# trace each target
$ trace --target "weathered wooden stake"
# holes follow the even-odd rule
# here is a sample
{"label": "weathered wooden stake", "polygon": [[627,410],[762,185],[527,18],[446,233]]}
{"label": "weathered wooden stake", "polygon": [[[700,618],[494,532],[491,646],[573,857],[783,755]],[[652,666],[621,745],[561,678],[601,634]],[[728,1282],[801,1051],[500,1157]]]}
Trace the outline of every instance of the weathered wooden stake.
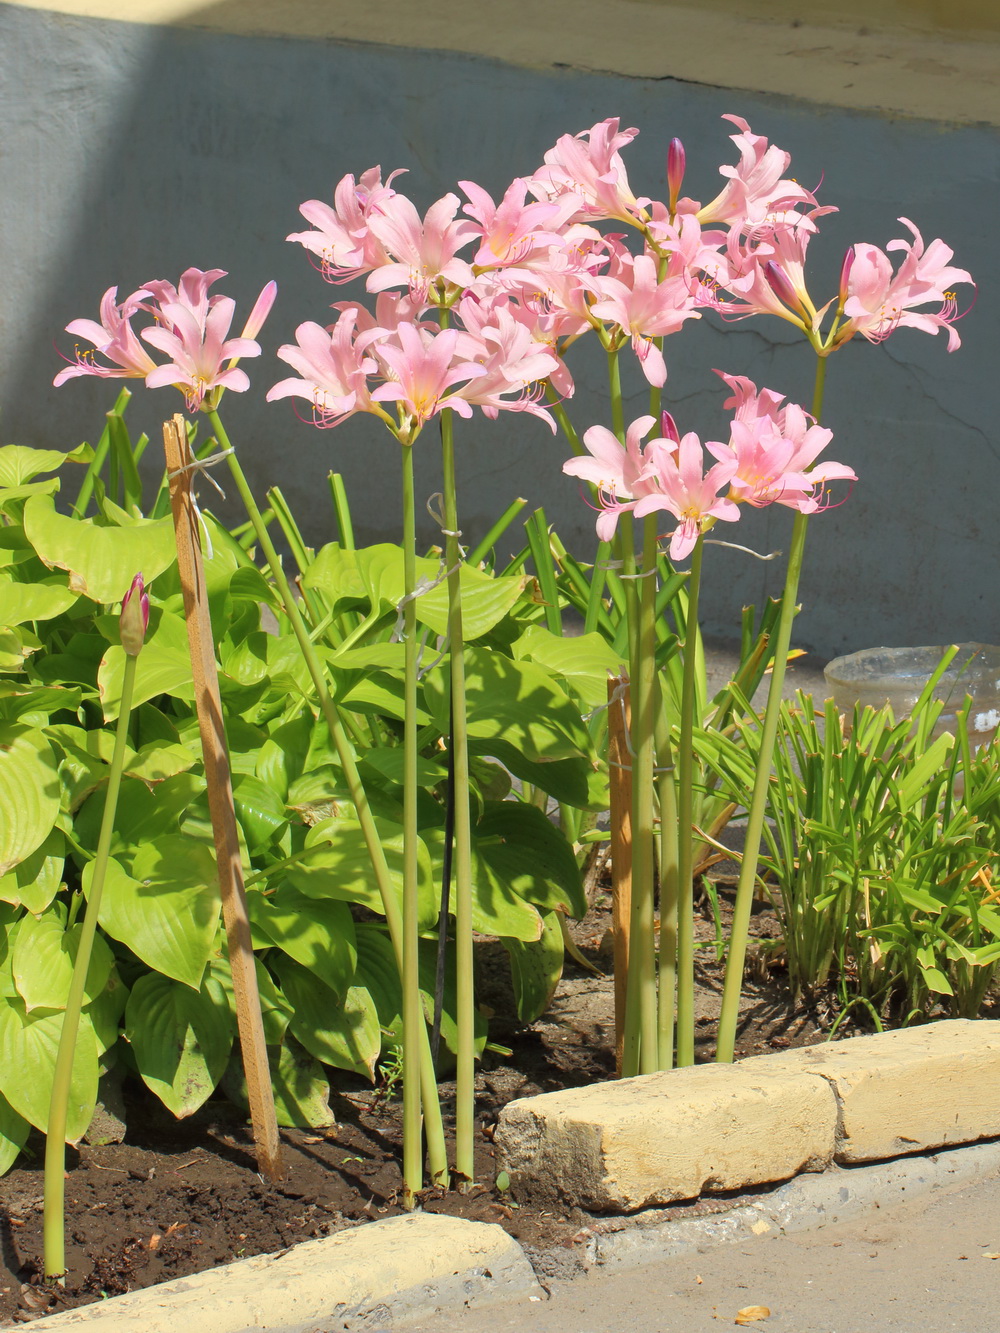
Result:
{"label": "weathered wooden stake", "polygon": [[628,675],[608,680],[608,736],[612,885],[612,920],[614,956],[616,1076],[621,1077],[629,958],[632,884],[632,759],[627,742],[631,719]]}
{"label": "weathered wooden stake", "polygon": [[211,625],[205,587],[198,518],[192,495],[191,459],[184,419],[179,413],[162,427],[192,669],[194,690],[215,843],[224,922],[226,928],[240,1042],[258,1164],[261,1174],[272,1182],[282,1178],[283,1168],[252,945]]}

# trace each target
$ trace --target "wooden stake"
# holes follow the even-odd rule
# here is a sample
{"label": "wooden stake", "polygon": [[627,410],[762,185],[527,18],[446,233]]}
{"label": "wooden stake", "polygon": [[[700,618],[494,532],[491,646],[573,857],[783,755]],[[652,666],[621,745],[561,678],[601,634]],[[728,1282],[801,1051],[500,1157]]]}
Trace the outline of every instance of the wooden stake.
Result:
{"label": "wooden stake", "polygon": [[608,737],[612,886],[612,920],[614,956],[616,1076],[621,1077],[629,957],[632,884],[632,758],[629,750],[628,737],[631,719],[628,675],[608,680]]}
{"label": "wooden stake", "polygon": [[204,579],[198,518],[192,495],[191,459],[184,419],[179,413],[163,425],[164,444],[192,668],[193,681],[215,845],[222,904],[237,1015],[238,1028],[259,1171],[272,1183],[282,1177],[283,1168],[252,945],[211,625]]}

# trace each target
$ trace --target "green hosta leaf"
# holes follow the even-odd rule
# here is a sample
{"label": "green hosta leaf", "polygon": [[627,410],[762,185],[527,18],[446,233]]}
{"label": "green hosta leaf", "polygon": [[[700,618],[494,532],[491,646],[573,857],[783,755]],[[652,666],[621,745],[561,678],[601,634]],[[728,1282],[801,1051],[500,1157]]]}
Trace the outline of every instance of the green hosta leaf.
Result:
{"label": "green hosta leaf", "polygon": [[251,852],[256,852],[266,847],[283,829],[287,823],[287,815],[283,801],[258,778],[248,775],[242,775],[235,779],[233,786],[234,801],[237,815]]}
{"label": "green hosta leaf", "polygon": [[[20,1000],[2,999],[0,1003],[0,1090],[15,1111],[45,1134],[47,1128],[55,1063],[63,1022],[63,1012],[39,1011],[29,1016]],[[66,1137],[68,1142],[77,1143],[89,1127],[96,1102],[99,1075],[97,1045],[93,1027],[86,1015],[81,1015],[72,1071]]]}
{"label": "green hosta leaf", "polygon": [[543,909],[563,908],[579,919],[586,914],[587,904],[579,868],[572,848],[564,836],[537,807],[517,802],[487,802],[475,834],[479,856],[487,863],[495,879],[508,886],[520,897]]}
{"label": "green hosta leaf", "polygon": [[[323,1128],[336,1123],[329,1106],[330,1087],[317,1060],[290,1036],[278,1050],[270,1046],[268,1050],[277,1121],[282,1127]],[[243,1108],[247,1106],[246,1086],[239,1058],[233,1057],[223,1079],[223,1087],[229,1097]]]}
{"label": "green hosta leaf", "polygon": [[56,471],[66,462],[88,463],[94,460],[94,451],[89,445],[83,444],[70,451],[63,451],[15,445],[0,447],[0,487],[15,486],[30,481],[39,474]]}
{"label": "green hosta leaf", "polygon": [[[123,943],[152,968],[196,990],[200,987],[205,966],[214,950],[220,907],[219,893],[214,854],[207,845],[176,834],[162,837],[156,845],[144,845],[135,853],[129,873],[113,858],[109,859],[99,916],[100,925],[114,938]],[[89,893],[93,875],[92,862],[83,870],[84,891]]]}
{"label": "green hosta leaf", "polygon": [[372,1079],[381,1047],[381,1031],[376,1007],[368,991],[362,987],[351,986],[343,997],[337,995],[317,977],[293,961],[282,959],[275,966],[282,988],[294,1008],[289,1026],[291,1032],[302,1045],[323,1063],[350,1070]]}
{"label": "green hosta leaf", "polygon": [[61,885],[65,860],[64,856],[65,844],[63,835],[54,828],[40,846],[12,870],[0,877],[0,900],[25,908],[36,915],[44,911],[53,900]]}
{"label": "green hosta leaf", "polygon": [[32,632],[23,627],[19,629],[0,629],[0,671],[13,672],[22,670],[26,659],[43,647],[42,641]]}
{"label": "green hosta leaf", "polygon": [[60,787],[56,757],[48,741],[41,732],[21,724],[0,724],[0,875],[4,875],[42,844],[53,826],[59,809]]}
{"label": "green hosta leaf", "polygon": [[0,714],[4,721],[48,721],[52,714],[65,710],[74,711],[78,708],[84,693],[80,688],[65,688],[61,686],[27,686],[9,680],[0,684]]}
{"label": "green hosta leaf", "polygon": [[331,658],[331,665],[345,669],[366,669],[374,667],[382,667],[402,671],[405,664],[405,645],[401,643],[376,643],[362,647],[351,648],[336,652]]}
{"label": "green hosta leaf", "polygon": [[347,903],[310,897],[285,883],[268,898],[252,891],[248,892],[248,904],[255,935],[264,937],[283,952],[314,973],[338,996],[343,997],[354,977],[356,961],[355,931],[353,919]]}
{"label": "green hosta leaf", "polygon": [[509,939],[502,940],[510,957],[512,978],[518,1017],[522,1022],[532,1022],[548,1008],[562,974],[564,959],[564,948],[561,922],[558,912],[548,912],[543,915],[543,929],[541,938],[533,943]]}
{"label": "green hosta leaf", "polygon": [[4,1096],[0,1093],[0,1175],[5,1174],[14,1164],[29,1135],[31,1127],[28,1121],[16,1112]]}
{"label": "green hosta leaf", "polygon": [[[39,916],[27,915],[20,921],[12,953],[12,968],[15,984],[29,1014],[36,1009],[63,1010],[66,1005],[83,924],[78,924],[66,931],[64,911],[54,907]],[[94,939],[84,992],[86,1002],[95,999],[107,984],[114,960],[107,942],[98,934]]]}
{"label": "green hosta leaf", "polygon": [[[356,712],[382,714],[401,720],[404,718],[403,683],[401,679],[382,672],[372,672],[349,682],[346,686],[337,692],[337,703]],[[418,726],[424,726],[430,719],[429,714],[419,705],[415,711]]]}
{"label": "green hosta leaf", "polygon": [[246,686],[256,685],[266,679],[268,670],[268,636],[262,631],[257,631],[250,634],[238,644],[234,645],[225,642],[221,648],[221,672],[237,685]]}
{"label": "green hosta leaf", "polygon": [[[133,698],[133,707],[162,694],[171,694],[188,701],[194,697],[189,649],[185,624],[181,616],[164,611],[156,628],[146,640],[138,658]],[[105,653],[98,674],[98,683],[106,721],[115,720],[119,712],[126,654],[120,646],[114,644]]]}
{"label": "green hosta leaf", "polygon": [[227,1007],[214,1001],[204,985],[197,991],[158,975],[146,974],[134,984],[127,1004],[125,1035],[132,1046],[141,1078],[177,1118],[189,1116],[208,1099],[225,1071],[233,1043],[234,1027]]}
{"label": "green hosta leaf", "polygon": [[98,527],[91,521],[57,514],[50,496],[32,496],[26,503],[24,513],[24,532],[46,566],[68,570],[70,589],[95,601],[108,604],[120,601],[128,589],[136,572],[142,570],[147,585],[174,562],[176,553],[172,519],[153,520],[133,519],[112,506],[108,506],[121,520],[121,527]]}
{"label": "green hosta leaf", "polygon": [[331,543],[321,548],[302,577],[303,588],[320,592],[332,610],[342,601],[361,601],[367,597],[365,584],[358,570],[356,552],[343,550],[337,543]]}
{"label": "green hosta leaf", "polygon": [[0,626],[14,626],[24,622],[51,619],[65,611],[78,600],[78,594],[59,584],[19,583],[0,579]]}
{"label": "green hosta leaf", "polygon": [[[155,842],[168,835],[177,833],[181,821],[189,809],[196,804],[205,791],[205,778],[188,772],[182,772],[157,784],[154,791],[144,782],[125,778],[122,784],[117,810],[116,829],[112,842],[112,849],[116,857],[124,848],[144,842]],[[75,837],[86,847],[96,849],[103,810],[104,795],[97,791],[81,807],[74,824]]]}
{"label": "green hosta leaf", "polygon": [[530,626],[511,648],[517,659],[528,659],[558,676],[568,689],[588,707],[603,705],[607,700],[607,683],[609,676],[617,675],[620,668],[620,657],[600,634],[595,632],[571,637],[561,637],[540,626]]}
{"label": "green hosta leaf", "polygon": [[[474,930],[482,934],[526,940],[538,940],[542,929],[541,918],[536,908],[517,894],[503,878],[497,876],[477,837],[472,838],[472,872],[473,888],[472,921]],[[440,829],[424,829],[421,836],[435,856],[436,876],[440,881],[443,865],[444,832]],[[486,843],[486,850],[493,851],[492,844]]]}
{"label": "green hosta leaf", "polygon": [[[302,893],[312,898],[329,898],[359,903],[382,915],[382,903],[361,826],[347,817],[321,820],[307,833],[305,847],[317,849],[299,865],[289,868],[286,873],[289,882]],[[437,895],[429,853],[422,842],[418,846],[418,923],[421,930],[434,928],[438,916]],[[403,834],[400,826],[377,820],[381,844],[387,863],[391,882],[402,905]]]}
{"label": "green hosta leaf", "polygon": [[113,968],[105,987],[94,1000],[84,1006],[83,1011],[93,1026],[97,1042],[98,1054],[102,1058],[108,1049],[118,1041],[120,1027],[120,1021],[124,1012],[129,992],[118,974],[117,969]]}
{"label": "green hosta leaf", "polygon": [[139,751],[126,756],[125,775],[138,779],[152,787],[168,778],[189,770],[198,760],[198,755],[187,746],[179,743],[168,743],[152,742],[141,747]]}
{"label": "green hosta leaf", "polygon": [[290,784],[302,774],[312,734],[314,724],[311,714],[303,712],[293,719],[278,726],[263,743],[258,745],[254,771],[255,775],[283,801],[288,797]]}
{"label": "green hosta leaf", "polygon": [[[484,572],[463,563],[460,572],[463,626],[463,633],[467,642],[479,638],[490,631],[511,609],[523,592],[528,580],[525,576],[492,577]],[[416,615],[419,622],[429,627],[436,635],[445,636],[448,631],[448,588],[446,580],[416,598]],[[417,577],[436,582],[442,572],[439,561],[418,560]]]}
{"label": "green hosta leaf", "polygon": [[[475,648],[466,650],[466,692],[469,738],[508,743],[533,763],[592,755],[592,746],[578,708],[547,671],[531,662],[517,662],[498,653]],[[446,673],[438,667],[424,679],[424,696],[435,723],[444,734],[448,732],[448,706]]]}
{"label": "green hosta leaf", "polygon": [[470,754],[489,755],[497,760],[516,777],[538,788],[562,803],[581,809],[600,812],[608,809],[609,801],[607,770],[588,758],[558,760],[545,763],[532,763],[515,746],[502,741],[471,740]]}
{"label": "green hosta leaf", "polygon": [[[392,746],[369,750],[364,753],[364,762],[395,784],[402,785],[405,754],[403,746]],[[445,765],[418,755],[416,761],[418,786],[431,787],[447,777],[447,769]]]}

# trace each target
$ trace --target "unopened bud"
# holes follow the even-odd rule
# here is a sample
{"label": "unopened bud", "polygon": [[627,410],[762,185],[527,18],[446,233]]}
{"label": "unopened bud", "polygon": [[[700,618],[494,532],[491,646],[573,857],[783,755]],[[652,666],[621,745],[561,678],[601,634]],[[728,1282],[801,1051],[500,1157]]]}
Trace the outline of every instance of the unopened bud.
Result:
{"label": "unopened bud", "polygon": [[848,294],[848,285],[850,276],[854,263],[856,255],[855,247],[853,245],[846,253],[843,262],[840,276],[839,293],[839,300],[842,307],[846,301]]}
{"label": "unopened bud", "polygon": [[679,430],[671,413],[666,410],[662,410],[660,418],[660,437],[669,440],[675,444],[679,444],[680,440]]}
{"label": "unopened bud", "polygon": [[275,301],[277,290],[277,283],[272,280],[265,285],[260,294],[242,331],[241,337],[252,339],[256,338],[266,320]]}
{"label": "unopened bud", "polygon": [[781,267],[773,261],[768,261],[764,266],[764,274],[769,286],[776,296],[785,304],[794,308],[800,308],[802,303],[791,282],[787,275]]}
{"label": "unopened bud", "polygon": [[670,210],[674,211],[685,172],[686,162],[686,155],[682,142],[677,138],[672,138],[668,149],[667,164],[667,176]]}
{"label": "unopened bud", "polygon": [[123,598],[119,623],[121,645],[127,654],[134,657],[139,655],[144,641],[149,619],[149,599],[145,589],[142,572],[136,574],[128,591]]}

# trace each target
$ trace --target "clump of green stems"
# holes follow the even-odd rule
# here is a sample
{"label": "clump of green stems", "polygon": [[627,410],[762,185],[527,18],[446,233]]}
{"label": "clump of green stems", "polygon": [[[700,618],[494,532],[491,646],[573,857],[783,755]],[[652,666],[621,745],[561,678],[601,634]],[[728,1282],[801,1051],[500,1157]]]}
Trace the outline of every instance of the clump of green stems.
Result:
{"label": "clump of green stems", "polygon": [[145,633],[148,605],[143,609],[143,584],[139,574],[122,604],[121,625],[125,662],[120,705],[97,850],[95,855],[63,1018],[53,1077],[46,1137],[44,1176],[43,1256],[45,1278],[62,1282],[65,1274],[65,1147],[77,1040],[111,846],[128,741],[138,657]]}
{"label": "clump of green stems", "polygon": [[[773,772],[768,787],[758,890],[770,897],[782,925],[780,948],[794,992],[814,998],[835,983],[842,1013],[861,1009],[878,1025],[928,1014],[937,1007],[958,1017],[975,1017],[1000,964],[1000,915],[995,881],[1000,869],[1000,751],[995,740],[975,751],[969,737],[969,699],[956,716],[955,732],[931,737],[943,704],[933,698],[933,686],[957,650],[950,649],[909,717],[896,721],[890,709],[857,708],[848,720],[829,699],[821,710],[807,694],[781,706]],[[731,735],[699,733],[698,744],[725,790],[737,800],[751,776],[760,748],[759,729],[738,718]]]}

